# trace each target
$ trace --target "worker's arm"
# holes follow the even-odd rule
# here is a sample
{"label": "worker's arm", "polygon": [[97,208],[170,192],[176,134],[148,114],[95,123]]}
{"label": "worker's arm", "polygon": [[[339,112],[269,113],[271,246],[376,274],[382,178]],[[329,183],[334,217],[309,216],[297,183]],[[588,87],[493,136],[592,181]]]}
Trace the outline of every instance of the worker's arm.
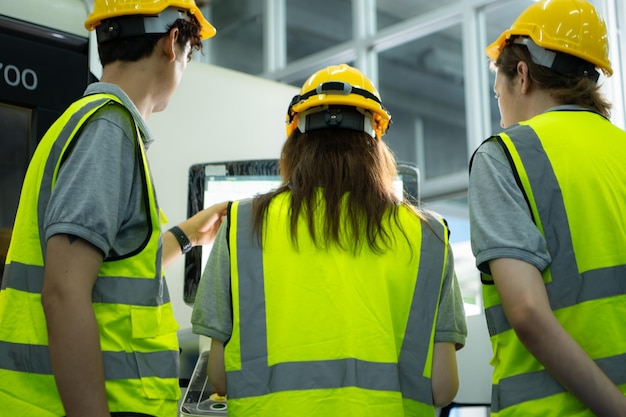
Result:
{"label": "worker's arm", "polygon": [[434,344],[433,365],[431,380],[431,384],[433,395],[433,400],[435,407],[443,407],[449,404],[453,400],[457,393],[459,386],[455,344],[450,342],[440,342]]}
{"label": "worker's arm", "polygon": [[58,234],[51,237],[47,243],[44,283],[42,293],[42,302],[47,324],[51,365],[67,417],[79,416],[110,417],[105,389],[104,375],[98,328],[92,304],[92,292],[103,258],[101,251],[86,241],[71,235]]}
{"label": "worker's arm", "polygon": [[222,394],[222,395],[227,393],[226,386],[226,380],[224,360],[224,344],[216,339],[212,339],[207,368],[207,374],[210,383],[217,393]]}
{"label": "worker's arm", "polygon": [[529,351],[541,362],[551,375],[576,396],[592,411],[598,416],[605,416],[609,417],[626,416],[626,398],[560,324],[552,312],[540,271],[532,265],[516,259],[503,258],[490,261],[489,266],[507,318],[521,341]]}
{"label": "worker's arm", "polygon": [[[228,202],[222,202],[209,207],[197,213],[193,216],[178,225],[188,238],[193,246],[197,246],[212,243],[225,216]],[[163,233],[163,265],[165,269],[176,259],[182,254],[181,246],[170,230]]]}

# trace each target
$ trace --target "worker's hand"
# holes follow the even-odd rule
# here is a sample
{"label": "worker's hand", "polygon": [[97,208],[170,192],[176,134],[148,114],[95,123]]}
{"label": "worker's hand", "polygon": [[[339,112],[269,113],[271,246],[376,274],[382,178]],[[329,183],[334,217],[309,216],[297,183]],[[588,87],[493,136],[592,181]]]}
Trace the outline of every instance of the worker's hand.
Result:
{"label": "worker's hand", "polygon": [[187,235],[193,246],[205,245],[213,242],[220,226],[226,215],[228,202],[223,202],[211,206],[197,213],[193,216],[180,224],[179,226]]}

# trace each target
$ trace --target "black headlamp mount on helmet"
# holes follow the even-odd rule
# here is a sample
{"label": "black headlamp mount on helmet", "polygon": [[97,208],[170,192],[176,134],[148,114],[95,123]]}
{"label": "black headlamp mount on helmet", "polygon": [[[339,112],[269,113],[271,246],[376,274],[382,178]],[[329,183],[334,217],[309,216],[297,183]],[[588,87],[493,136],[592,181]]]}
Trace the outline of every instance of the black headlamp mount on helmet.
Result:
{"label": "black headlamp mount on helmet", "polygon": [[320,129],[332,128],[347,129],[365,132],[375,138],[375,133],[372,124],[372,115],[368,111],[364,111],[356,107],[340,105],[325,105],[310,109],[302,113],[299,117],[298,124],[298,128],[302,133]]}

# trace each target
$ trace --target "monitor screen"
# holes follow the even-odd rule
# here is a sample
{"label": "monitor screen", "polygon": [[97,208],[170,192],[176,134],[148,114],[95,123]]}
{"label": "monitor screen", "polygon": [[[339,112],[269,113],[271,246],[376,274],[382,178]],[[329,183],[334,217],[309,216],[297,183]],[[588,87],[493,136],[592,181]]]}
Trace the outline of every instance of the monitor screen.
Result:
{"label": "monitor screen", "polygon": [[[188,203],[188,216],[192,216],[199,211],[216,203],[244,199],[276,189],[281,185],[278,160],[273,159],[233,161],[196,164],[190,167],[189,174]],[[184,277],[184,300],[189,306],[193,304],[199,281],[210,252],[210,244],[200,247],[195,247],[186,255]],[[419,170],[414,164],[404,163],[398,163],[398,177],[394,182],[397,195],[417,205],[419,201]]]}

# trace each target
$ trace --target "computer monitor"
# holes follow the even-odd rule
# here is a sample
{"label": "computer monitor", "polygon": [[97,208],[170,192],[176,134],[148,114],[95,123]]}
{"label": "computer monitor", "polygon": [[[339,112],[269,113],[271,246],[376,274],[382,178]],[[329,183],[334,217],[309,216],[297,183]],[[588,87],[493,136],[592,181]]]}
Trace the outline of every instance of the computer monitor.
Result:
{"label": "computer monitor", "polygon": [[[199,211],[216,203],[243,199],[267,192],[280,186],[279,164],[277,159],[260,159],[205,163],[192,165],[189,170],[188,201],[188,217],[192,216]],[[199,281],[210,252],[210,245],[195,247],[186,254],[184,277],[184,302],[193,306]],[[395,181],[395,188],[398,195],[416,205],[419,201],[419,190],[420,174],[416,165],[409,163],[398,163],[398,177]]]}

